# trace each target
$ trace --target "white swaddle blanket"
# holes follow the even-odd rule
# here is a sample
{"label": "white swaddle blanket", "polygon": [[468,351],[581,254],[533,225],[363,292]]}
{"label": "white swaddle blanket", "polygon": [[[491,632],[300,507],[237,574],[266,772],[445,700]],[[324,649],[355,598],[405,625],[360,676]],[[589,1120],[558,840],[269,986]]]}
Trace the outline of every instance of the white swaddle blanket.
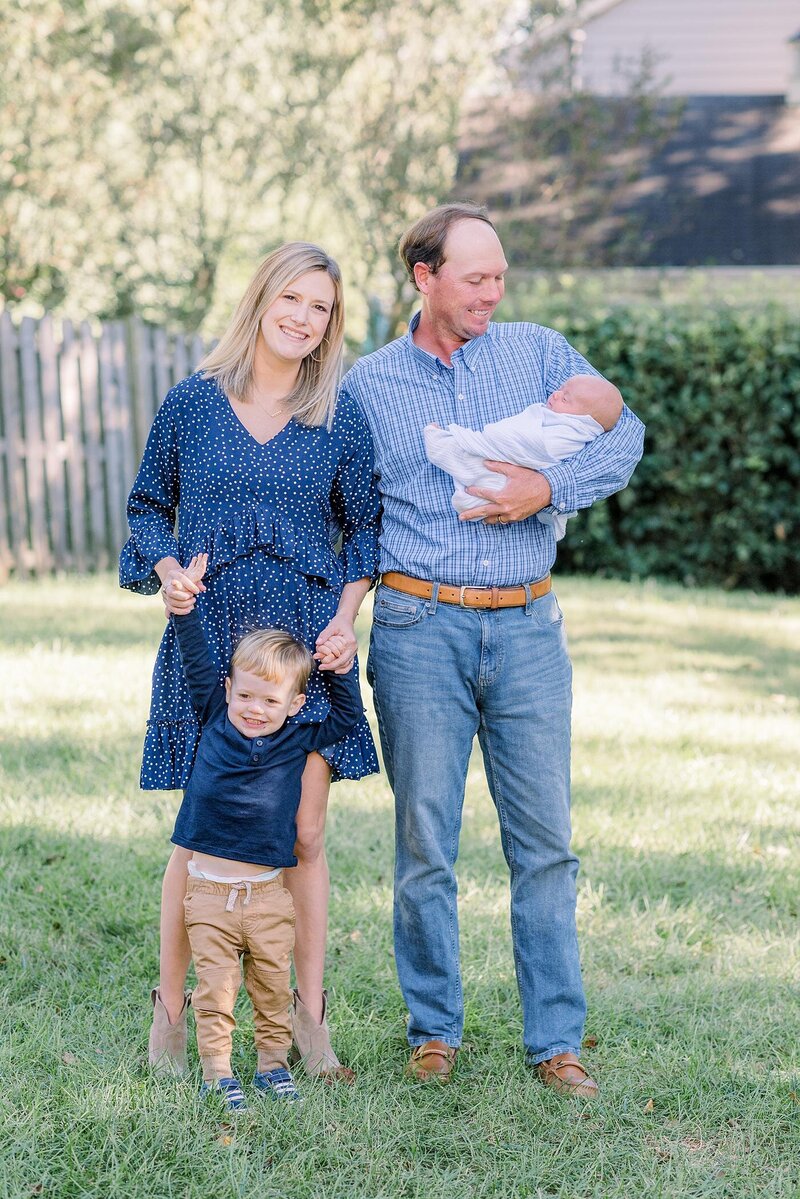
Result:
{"label": "white swaddle blanket", "polygon": [[[465,488],[473,486],[500,491],[506,484],[506,476],[486,469],[484,459],[508,462],[524,467],[539,470],[552,466],[576,453],[603,431],[603,427],[591,416],[555,412],[542,403],[534,403],[515,416],[486,425],[481,432],[451,423],[445,430],[428,425],[424,431],[425,449],[429,461],[451,475],[457,485],[451,503],[459,513],[484,504],[486,500],[467,494]],[[557,540],[563,538],[568,517],[575,513],[537,513],[537,519],[552,526]]]}

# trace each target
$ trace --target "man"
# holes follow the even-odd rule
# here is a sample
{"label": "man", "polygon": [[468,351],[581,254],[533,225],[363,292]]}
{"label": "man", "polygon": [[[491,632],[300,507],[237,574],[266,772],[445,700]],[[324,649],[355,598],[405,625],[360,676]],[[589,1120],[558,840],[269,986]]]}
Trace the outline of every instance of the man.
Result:
{"label": "man", "polygon": [[579,1061],[585,1011],[575,923],[576,858],[570,851],[569,797],[571,673],[561,615],[548,575],[557,552],[552,526],[530,518],[540,511],[572,512],[624,487],[642,453],[643,425],[626,407],[617,425],[571,458],[541,472],[490,461],[487,466],[508,476],[501,492],[468,489],[487,502],[457,517],[450,503],[450,479],[426,460],[422,429],[431,422],[479,428],[544,400],[574,374],[598,373],[557,332],[528,323],[494,324],[491,318],[503,295],[507,265],[499,238],[484,209],[468,204],[446,204],[426,214],[402,238],[399,251],[423,303],[406,335],[359,361],[346,375],[342,388],[360,402],[374,437],[377,475],[382,495],[381,584],[376,591],[368,673],[373,687],[387,772],[396,800],[395,951],[400,983],[409,1010],[408,1039],[413,1050],[407,1072],[420,1079],[449,1078],[464,1026],[454,871],[468,762],[474,737],[478,735],[511,878],[511,928],[527,1058],[547,1085],[591,1098],[598,1088]]}

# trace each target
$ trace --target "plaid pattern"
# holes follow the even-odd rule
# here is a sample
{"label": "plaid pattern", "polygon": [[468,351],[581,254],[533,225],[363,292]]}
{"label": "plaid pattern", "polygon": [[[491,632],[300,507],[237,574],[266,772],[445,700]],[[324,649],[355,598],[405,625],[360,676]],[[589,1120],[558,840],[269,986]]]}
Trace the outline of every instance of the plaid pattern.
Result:
{"label": "plaid pattern", "polygon": [[[459,521],[451,505],[451,477],[428,462],[423,441],[423,427],[432,421],[445,428],[452,421],[475,429],[517,413],[533,402],[542,402],[573,374],[598,373],[557,331],[529,323],[490,324],[487,333],[466,343],[453,354],[450,368],[413,343],[418,314],[411,322],[408,334],[358,361],[343,378],[341,393],[359,402],[375,442],[375,469],[383,505],[380,557],[380,571],[400,571],[416,577],[462,586],[514,586],[543,578],[551,569],[557,552],[553,528],[534,519],[503,526]],[[551,484],[554,511],[571,513],[625,487],[642,453],[644,426],[626,406],[617,425],[570,459],[542,471]]]}

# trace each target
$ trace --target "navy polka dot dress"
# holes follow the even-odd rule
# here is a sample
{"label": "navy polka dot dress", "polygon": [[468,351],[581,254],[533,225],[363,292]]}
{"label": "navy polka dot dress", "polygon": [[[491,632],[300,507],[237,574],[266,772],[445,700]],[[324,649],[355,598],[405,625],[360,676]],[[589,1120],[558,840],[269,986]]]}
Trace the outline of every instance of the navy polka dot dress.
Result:
{"label": "navy polka dot dress", "polygon": [[[204,591],[196,604],[220,679],[224,679],[234,646],[244,633],[259,627],[278,627],[291,633],[313,650],[317,636],[335,614],[343,584],[377,574],[377,525],[379,502],[373,479],[370,435],[356,405],[345,397],[337,407],[332,429],[305,426],[293,419],[263,446],[246,430],[216,383],[195,373],[172,389],[157,413],[127,506],[131,535],[120,556],[120,586],[146,594],[156,593],[161,585],[153,567],[162,557],[173,556],[184,566],[196,552],[210,555]],[[184,788],[190,776],[200,729],[187,690],[173,629],[168,624],[157,655],[140,782],[144,789]],[[365,717],[353,732],[323,752],[336,778],[359,778],[379,769],[374,745]],[[294,722],[322,721],[329,710],[323,683],[315,671],[307,689],[307,700]],[[342,551],[336,555],[331,542],[341,531]],[[178,515],[177,541],[173,531],[176,510]]]}

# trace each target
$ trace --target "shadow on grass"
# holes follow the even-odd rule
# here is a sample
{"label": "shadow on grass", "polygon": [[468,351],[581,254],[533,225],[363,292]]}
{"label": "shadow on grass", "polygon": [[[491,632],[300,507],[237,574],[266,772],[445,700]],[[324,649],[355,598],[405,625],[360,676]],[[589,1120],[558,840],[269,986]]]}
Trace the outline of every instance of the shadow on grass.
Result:
{"label": "shadow on grass", "polygon": [[[664,904],[666,921],[679,921],[676,913],[690,911],[695,922],[699,919],[707,929],[723,927],[728,930],[770,929],[778,920],[795,921],[798,913],[796,874],[791,857],[779,858],[745,848],[736,861],[725,846],[710,850],[673,853],[605,845],[596,842],[575,848],[582,860],[579,884],[603,889],[603,906],[620,915],[641,912]],[[348,811],[346,803],[338,804],[327,838],[334,888],[354,897],[357,892],[369,897],[372,888],[391,888],[393,825],[391,814],[385,811]],[[462,832],[457,870],[461,894],[488,887],[506,900],[508,873],[500,851],[499,830],[487,849],[486,826],[476,827],[466,820]],[[486,914],[487,935],[494,915]],[[780,829],[773,830],[775,838],[787,830]]]}
{"label": "shadow on grass", "polygon": [[[0,988],[6,1009],[15,1009],[24,1023],[32,1008],[64,1013],[65,1021],[92,1030],[100,1050],[124,1061],[131,1035],[142,1036],[146,1020],[146,996],[155,970],[160,882],[167,848],[154,840],[134,845],[59,834],[44,835],[35,827],[20,827],[5,837],[2,848]],[[740,975],[720,977],[712,959],[696,954],[696,919],[682,926],[680,906],[703,901],[713,918],[713,895],[702,887],[702,863],[682,855],[632,863],[630,854],[618,854],[590,862],[592,882],[605,875],[607,907],[630,915],[632,905],[667,896],[674,908],[664,907],[643,930],[632,924],[630,936],[619,936],[619,928],[595,931],[584,955],[592,1008],[591,1029],[607,1049],[625,1043],[667,1047],[691,1039],[693,1053],[701,1053],[704,1044],[729,1044],[733,1027],[741,1044],[756,1055],[779,1051],[791,1034],[791,1005],[788,983],[743,961]],[[334,888],[328,975],[353,1026],[349,1035],[363,1043],[365,1026],[375,1026],[375,1036],[403,1048],[403,1006],[394,973],[391,945],[389,888],[360,879]],[[506,918],[499,922],[493,894],[482,911],[480,896],[473,895],[464,918],[463,966],[466,990],[466,1040],[487,1050],[494,1044],[519,1045],[520,1020]],[[748,883],[746,872],[735,872],[718,884],[720,888]],[[610,881],[625,872],[642,884],[615,885]],[[471,875],[469,846],[461,880]],[[672,946],[659,946],[662,930]]]}
{"label": "shadow on grass", "polygon": [[65,648],[74,653],[108,650],[141,650],[155,657],[164,626],[163,621],[155,621],[151,614],[126,621],[105,611],[98,613],[59,613],[57,619],[34,612],[30,614],[17,613],[11,626],[0,624],[0,649],[5,648],[17,652],[35,646],[52,647],[62,652]]}
{"label": "shadow on grass", "polygon": [[34,783],[37,794],[76,792],[83,799],[92,798],[105,799],[110,793],[135,786],[138,778],[144,734],[122,735],[110,740],[106,727],[81,735],[73,730],[68,734],[41,736],[5,736],[0,751],[0,766],[5,786]]}
{"label": "shadow on grass", "polygon": [[780,865],[761,856],[743,854],[740,861],[731,861],[724,849],[713,852],[681,852],[671,853],[614,848],[610,850],[594,844],[583,852],[581,879],[603,887],[603,903],[619,913],[651,910],[655,905],[663,904],[665,918],[675,920],[677,911],[690,907],[707,918],[709,925],[729,929],[770,928],[779,920],[793,921],[797,919],[799,902],[795,870],[788,861]]}
{"label": "shadow on grass", "polygon": [[164,626],[163,608],[157,597],[132,596],[121,592],[111,579],[94,578],[87,580],[72,577],[64,581],[49,579],[9,588],[0,595],[0,647],[17,651],[34,645],[82,652],[100,649],[151,649],[154,657]]}
{"label": "shadow on grass", "polygon": [[[777,746],[774,740],[748,743],[745,753],[740,741],[732,734],[727,738],[705,733],[694,727],[689,738],[684,728],[674,722],[671,726],[661,725],[655,733],[636,737],[628,728],[620,727],[615,745],[623,745],[628,753],[648,751],[662,755],[677,751],[680,755],[678,770],[694,761],[710,758],[721,759],[720,764],[728,767],[734,764],[744,779],[748,779],[754,770],[763,768],[766,763],[770,768],[795,770],[798,758],[796,750],[789,744]],[[580,745],[580,758],[586,762],[595,761],[600,762],[611,753],[609,737],[583,736]],[[578,802],[582,797],[584,786],[579,780],[573,788],[573,803]],[[651,777],[647,782],[648,794],[652,793],[654,784]],[[696,711],[699,718],[705,714],[702,705],[697,705]],[[669,791],[669,780],[665,780],[665,791]],[[707,786],[713,786],[712,779],[707,779]],[[686,704],[684,712],[693,710]]]}
{"label": "shadow on grass", "polygon": [[582,667],[599,668],[623,677],[641,677],[649,671],[661,675],[666,667],[671,674],[680,674],[682,667],[693,673],[704,669],[725,686],[735,682],[736,694],[771,695],[777,688],[794,695],[800,692],[800,668],[796,657],[797,649],[790,644],[776,647],[774,639],[733,634],[718,635],[706,630],[685,630],[673,638],[655,637],[652,631],[639,634],[629,629],[616,633],[568,634],[574,661]]}

